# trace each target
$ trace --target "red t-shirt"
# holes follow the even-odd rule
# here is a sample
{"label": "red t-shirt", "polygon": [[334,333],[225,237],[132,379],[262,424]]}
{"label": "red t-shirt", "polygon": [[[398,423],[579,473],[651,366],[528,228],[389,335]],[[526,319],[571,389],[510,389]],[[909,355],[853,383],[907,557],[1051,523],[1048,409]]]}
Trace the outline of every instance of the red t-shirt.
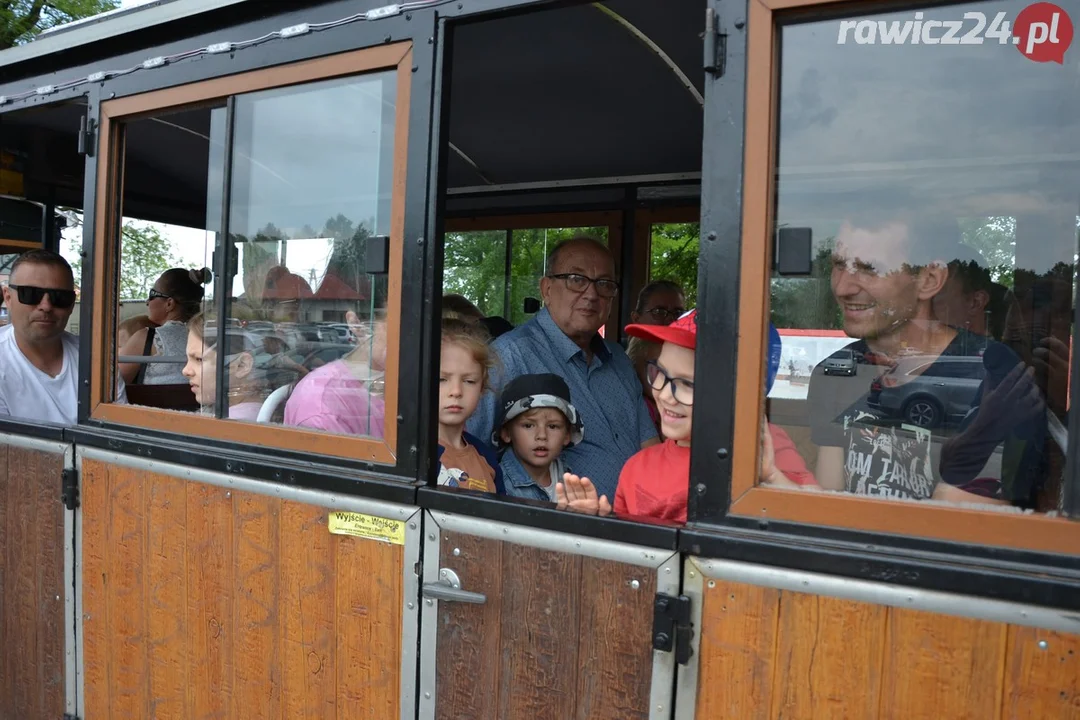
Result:
{"label": "red t-shirt", "polygon": [[[641,516],[683,522],[687,520],[687,502],[690,462],[690,446],[681,446],[671,439],[642,450],[630,458],[621,470],[614,502],[614,510],[617,515]],[[781,428],[769,423],[769,429],[772,437],[776,466],[798,485],[817,484],[813,474],[809,471],[791,439]]]}
{"label": "red t-shirt", "polygon": [[639,451],[628,460],[621,471],[615,496],[614,509],[617,515],[643,516],[685,522],[687,515],[687,501],[690,460],[690,447],[678,445],[674,440],[667,440],[662,443]]}

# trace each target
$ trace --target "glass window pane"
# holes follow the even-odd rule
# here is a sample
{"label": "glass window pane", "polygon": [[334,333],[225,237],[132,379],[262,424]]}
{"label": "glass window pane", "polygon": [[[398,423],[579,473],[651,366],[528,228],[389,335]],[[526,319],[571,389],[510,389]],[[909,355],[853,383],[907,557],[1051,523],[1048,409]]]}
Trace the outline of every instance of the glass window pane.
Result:
{"label": "glass window pane", "polygon": [[214,305],[215,289],[210,265],[220,223],[226,112],[225,107],[178,110],[127,122],[123,126],[123,163],[119,170],[122,221],[118,236],[119,250],[116,308],[116,351],[119,374],[125,383],[127,400],[134,405],[190,412],[200,410],[185,372],[189,321]]}
{"label": "glass window pane", "polygon": [[[1080,179],[1080,101],[1069,65],[1030,62],[1013,46],[1009,32],[980,44],[883,44],[877,30],[913,22],[913,11],[783,26],[775,227],[811,229],[814,265],[808,277],[773,278],[770,315],[782,341],[780,368],[769,392],[773,430],[790,436],[794,444],[762,467],[770,480],[880,497],[1003,505],[1058,511],[1063,478],[1078,229],[1076,198]],[[1025,3],[1009,1],[923,9],[924,21],[962,21],[966,12],[982,12],[989,22],[1014,19]],[[854,360],[835,355],[840,347],[854,350]]]}
{"label": "glass window pane", "polygon": [[208,332],[201,363],[200,402],[212,406],[221,394],[228,407],[218,413],[234,420],[272,422],[342,434],[379,438],[383,437],[385,392],[387,275],[368,273],[368,245],[389,237],[397,77],[392,73],[380,73],[240,96],[236,99],[229,224],[230,242],[235,251],[230,269],[224,384],[217,390],[216,332]]}
{"label": "glass window pane", "polygon": [[652,225],[649,281],[670,280],[680,285],[685,292],[685,308],[696,307],[700,224],[696,223],[658,223]]}
{"label": "glass window pane", "polygon": [[444,240],[444,268],[443,293],[460,295],[468,300],[485,316],[507,316],[507,282],[505,269],[507,232],[503,230],[479,231],[446,233]]}

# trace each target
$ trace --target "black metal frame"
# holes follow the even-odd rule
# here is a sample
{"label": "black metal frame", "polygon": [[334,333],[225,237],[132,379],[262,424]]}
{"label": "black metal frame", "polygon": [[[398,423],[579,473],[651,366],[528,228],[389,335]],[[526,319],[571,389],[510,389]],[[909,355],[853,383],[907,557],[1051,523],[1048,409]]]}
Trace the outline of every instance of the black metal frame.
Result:
{"label": "black metal frame", "polygon": [[701,237],[698,286],[698,350],[695,360],[696,388],[711,402],[696,406],[692,434],[688,515],[689,521],[726,518],[731,500],[732,455],[739,450],[733,447],[736,360],[738,348],[738,306],[740,279],[745,92],[746,80],[746,0],[709,0],[708,7],[717,13],[720,34],[726,37],[724,73],[706,75],[701,204]]}

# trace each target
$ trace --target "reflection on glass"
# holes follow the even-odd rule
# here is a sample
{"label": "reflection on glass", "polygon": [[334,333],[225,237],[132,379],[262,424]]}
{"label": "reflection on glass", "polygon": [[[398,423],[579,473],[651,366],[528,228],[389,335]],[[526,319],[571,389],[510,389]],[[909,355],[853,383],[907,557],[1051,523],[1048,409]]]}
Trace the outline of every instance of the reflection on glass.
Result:
{"label": "reflection on glass", "polygon": [[[776,216],[776,226],[812,230],[813,268],[809,277],[772,279],[771,316],[783,346],[771,388],[769,421],[787,432],[821,488],[882,497],[1001,505],[1058,511],[1063,478],[1078,225],[1076,198],[1080,170],[1080,99],[1069,67],[1029,61],[1010,44],[936,46],[836,43],[842,20],[783,26]],[[966,11],[1018,13],[1023,3],[970,4],[923,11],[927,20],[960,19]],[[912,13],[895,13],[867,19],[903,22]],[[770,481],[789,486],[792,479],[771,473]]]}
{"label": "reflection on glass", "polygon": [[124,123],[121,209],[123,219],[119,234],[118,302],[116,319],[118,372],[128,387],[128,399],[132,404],[190,412],[198,407],[184,372],[189,320],[212,305],[215,293],[209,264],[219,226],[226,112],[224,107],[180,110]]}
{"label": "reflection on glass", "polygon": [[[225,380],[219,391],[229,410],[220,414],[233,419],[279,423],[340,434],[382,438],[384,426],[387,276],[367,273],[367,246],[370,238],[390,235],[396,80],[391,72],[238,96],[236,100],[228,233],[235,251],[230,269],[227,330],[229,346],[224,366]],[[216,378],[217,368],[203,352],[202,375]],[[203,387],[203,400],[214,401]]]}

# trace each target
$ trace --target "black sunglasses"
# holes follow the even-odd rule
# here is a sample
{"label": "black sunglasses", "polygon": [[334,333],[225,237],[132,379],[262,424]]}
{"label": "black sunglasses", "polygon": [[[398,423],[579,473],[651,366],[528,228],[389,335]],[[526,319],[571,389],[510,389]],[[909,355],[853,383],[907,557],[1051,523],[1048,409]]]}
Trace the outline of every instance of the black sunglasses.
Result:
{"label": "black sunglasses", "polygon": [[165,294],[152,288],[149,292],[147,302],[149,302],[156,298],[167,299],[171,299],[171,296]]}
{"label": "black sunglasses", "polygon": [[76,300],[76,294],[74,290],[60,289],[21,285],[14,285],[9,283],[8,287],[16,291],[18,300],[22,305],[38,306],[47,294],[51,304],[58,309],[67,309],[72,307]]}

